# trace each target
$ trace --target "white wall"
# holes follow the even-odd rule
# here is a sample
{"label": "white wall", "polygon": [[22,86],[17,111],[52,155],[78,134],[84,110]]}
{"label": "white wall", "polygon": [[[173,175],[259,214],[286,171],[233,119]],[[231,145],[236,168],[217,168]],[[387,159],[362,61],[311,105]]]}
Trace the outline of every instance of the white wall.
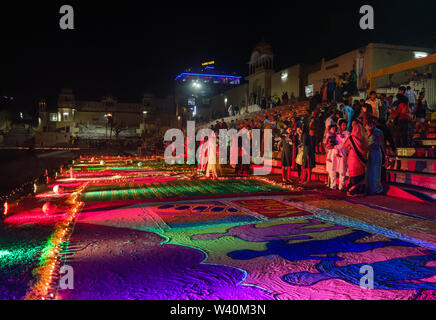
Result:
{"label": "white wall", "polygon": [[308,84],[314,84],[314,92],[319,91],[321,87],[323,79],[332,78],[336,78],[346,72],[351,73],[349,72],[355,68],[355,63],[359,54],[357,50],[353,50],[334,59],[326,61],[322,61],[321,68],[320,70],[309,74],[308,77]]}
{"label": "white wall", "polygon": [[[271,79],[272,85],[271,94],[272,96],[276,95],[281,98],[283,92],[287,92],[290,99],[292,92],[297,99],[300,93],[300,65],[296,65],[282,70],[273,74]],[[287,79],[282,79],[282,73],[287,73]]]}
{"label": "white wall", "polygon": [[[243,84],[231,89],[226,91],[222,94],[216,96],[211,99],[211,106],[209,112],[210,114],[205,116],[210,116],[211,113],[220,114],[228,116],[228,109],[230,105],[237,105],[241,109],[246,103],[246,93],[248,89],[248,84]],[[227,97],[227,103],[224,102]]]}
{"label": "white wall", "polygon": [[[415,59],[415,51],[431,53],[435,50],[428,48],[392,45],[386,44],[371,43],[366,46],[349,52],[327,61],[322,61],[321,70],[308,74],[308,84],[314,84],[314,91],[319,91],[323,79],[332,78],[355,69],[360,77],[358,84],[360,88],[366,87],[367,75],[370,72]],[[377,82],[377,86],[382,86],[387,84],[387,77],[383,77]],[[360,76],[358,70],[361,62],[363,63],[362,68],[363,73]],[[328,68],[336,65],[334,68]]]}

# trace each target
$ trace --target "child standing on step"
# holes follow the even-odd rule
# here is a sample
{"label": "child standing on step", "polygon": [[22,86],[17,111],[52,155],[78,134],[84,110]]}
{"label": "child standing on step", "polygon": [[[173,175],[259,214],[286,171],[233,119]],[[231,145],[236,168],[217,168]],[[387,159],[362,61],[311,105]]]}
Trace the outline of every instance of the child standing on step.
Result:
{"label": "child standing on step", "polygon": [[335,147],[338,143],[336,137],[336,131],[337,125],[330,125],[326,134],[325,140],[324,144],[327,152],[326,163],[326,170],[328,173],[328,182],[327,187],[328,187],[334,190],[337,189],[336,178],[336,171],[334,167],[335,159],[337,156],[337,150]]}

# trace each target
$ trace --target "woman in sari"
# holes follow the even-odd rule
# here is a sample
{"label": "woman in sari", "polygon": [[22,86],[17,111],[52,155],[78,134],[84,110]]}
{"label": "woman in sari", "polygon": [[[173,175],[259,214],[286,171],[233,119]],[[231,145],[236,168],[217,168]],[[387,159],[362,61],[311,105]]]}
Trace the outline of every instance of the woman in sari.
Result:
{"label": "woman in sari", "polygon": [[[235,133],[235,135],[231,135],[230,142],[230,166],[235,169],[235,173],[236,172],[239,170],[238,163],[239,163],[238,159],[239,155],[238,144],[238,137]],[[237,128],[235,125],[235,127],[231,129],[237,130],[241,128],[238,126]]]}
{"label": "woman in sari", "polygon": [[208,160],[208,136],[202,136],[202,137],[198,151],[199,152],[198,156],[198,160],[199,164],[198,165],[197,174],[205,174],[207,166]]}
{"label": "woman in sari", "polygon": [[349,135],[348,126],[348,121],[342,119],[338,120],[338,132],[336,137],[338,144],[334,147],[337,149],[337,153],[335,157],[335,169],[339,176],[339,191],[345,191],[345,184],[347,169],[347,152],[344,144],[347,139]]}
{"label": "woman in sari", "polygon": [[383,187],[381,183],[381,170],[384,158],[386,153],[383,134],[381,130],[377,128],[374,119],[371,119],[367,124],[366,128],[368,133],[368,145],[369,149],[367,170],[366,175],[366,194],[370,195],[379,194],[383,193]]}
{"label": "woman in sari", "polygon": [[351,133],[344,143],[344,147],[348,150],[347,163],[349,172],[350,182],[348,188],[348,195],[352,196],[364,194],[365,176],[365,172],[367,163],[368,145],[367,139],[362,126],[357,122],[353,122],[353,128]]}
{"label": "woman in sari", "polygon": [[217,179],[218,177],[222,175],[221,166],[219,162],[219,143],[217,143],[216,139],[212,138],[208,140],[208,162],[206,172],[206,177],[212,177],[213,179]]}

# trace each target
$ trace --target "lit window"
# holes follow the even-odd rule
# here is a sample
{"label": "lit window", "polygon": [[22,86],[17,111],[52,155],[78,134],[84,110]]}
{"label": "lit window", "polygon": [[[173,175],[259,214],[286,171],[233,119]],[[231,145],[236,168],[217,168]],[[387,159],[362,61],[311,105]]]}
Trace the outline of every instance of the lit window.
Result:
{"label": "lit window", "polygon": [[50,121],[55,122],[59,121],[58,120],[58,114],[56,113],[50,113]]}
{"label": "lit window", "polygon": [[414,52],[414,54],[416,59],[423,58],[427,57],[428,55],[428,53],[424,52]]}
{"label": "lit window", "polygon": [[314,88],[313,84],[311,85],[305,86],[305,91],[306,97],[312,97],[313,95],[313,90]]}
{"label": "lit window", "polygon": [[63,121],[68,121],[69,115],[69,113],[68,112],[64,112],[63,115]]}

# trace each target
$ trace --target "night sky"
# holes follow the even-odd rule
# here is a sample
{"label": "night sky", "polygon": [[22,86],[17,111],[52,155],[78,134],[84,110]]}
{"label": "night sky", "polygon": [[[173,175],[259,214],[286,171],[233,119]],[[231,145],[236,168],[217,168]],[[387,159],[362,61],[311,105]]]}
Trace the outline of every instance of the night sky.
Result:
{"label": "night sky", "polygon": [[[212,59],[217,61],[217,69],[247,75],[247,65],[252,49],[262,39],[271,44],[276,55],[276,70],[298,63],[316,63],[323,57],[328,59],[371,42],[377,42],[434,47],[436,43],[436,0],[398,1],[352,1],[346,2],[324,1],[323,5],[311,1],[213,2],[217,6],[213,7],[205,1],[180,7],[170,2],[159,2],[163,7],[147,6],[151,1],[118,1],[114,2],[92,1],[70,2],[50,1],[51,4],[20,3],[12,5],[0,4],[1,74],[0,95],[14,95],[23,107],[35,107],[38,97],[47,97],[50,104],[55,105],[57,94],[62,87],[71,87],[80,99],[99,99],[106,94],[111,94],[123,101],[139,101],[145,91],[161,96],[172,93],[173,78],[189,66],[197,67],[202,62]],[[373,4],[375,12],[375,31],[364,31],[359,28],[359,7],[365,4]],[[75,11],[75,31],[64,31],[59,28],[59,8],[64,4],[72,5]]]}

